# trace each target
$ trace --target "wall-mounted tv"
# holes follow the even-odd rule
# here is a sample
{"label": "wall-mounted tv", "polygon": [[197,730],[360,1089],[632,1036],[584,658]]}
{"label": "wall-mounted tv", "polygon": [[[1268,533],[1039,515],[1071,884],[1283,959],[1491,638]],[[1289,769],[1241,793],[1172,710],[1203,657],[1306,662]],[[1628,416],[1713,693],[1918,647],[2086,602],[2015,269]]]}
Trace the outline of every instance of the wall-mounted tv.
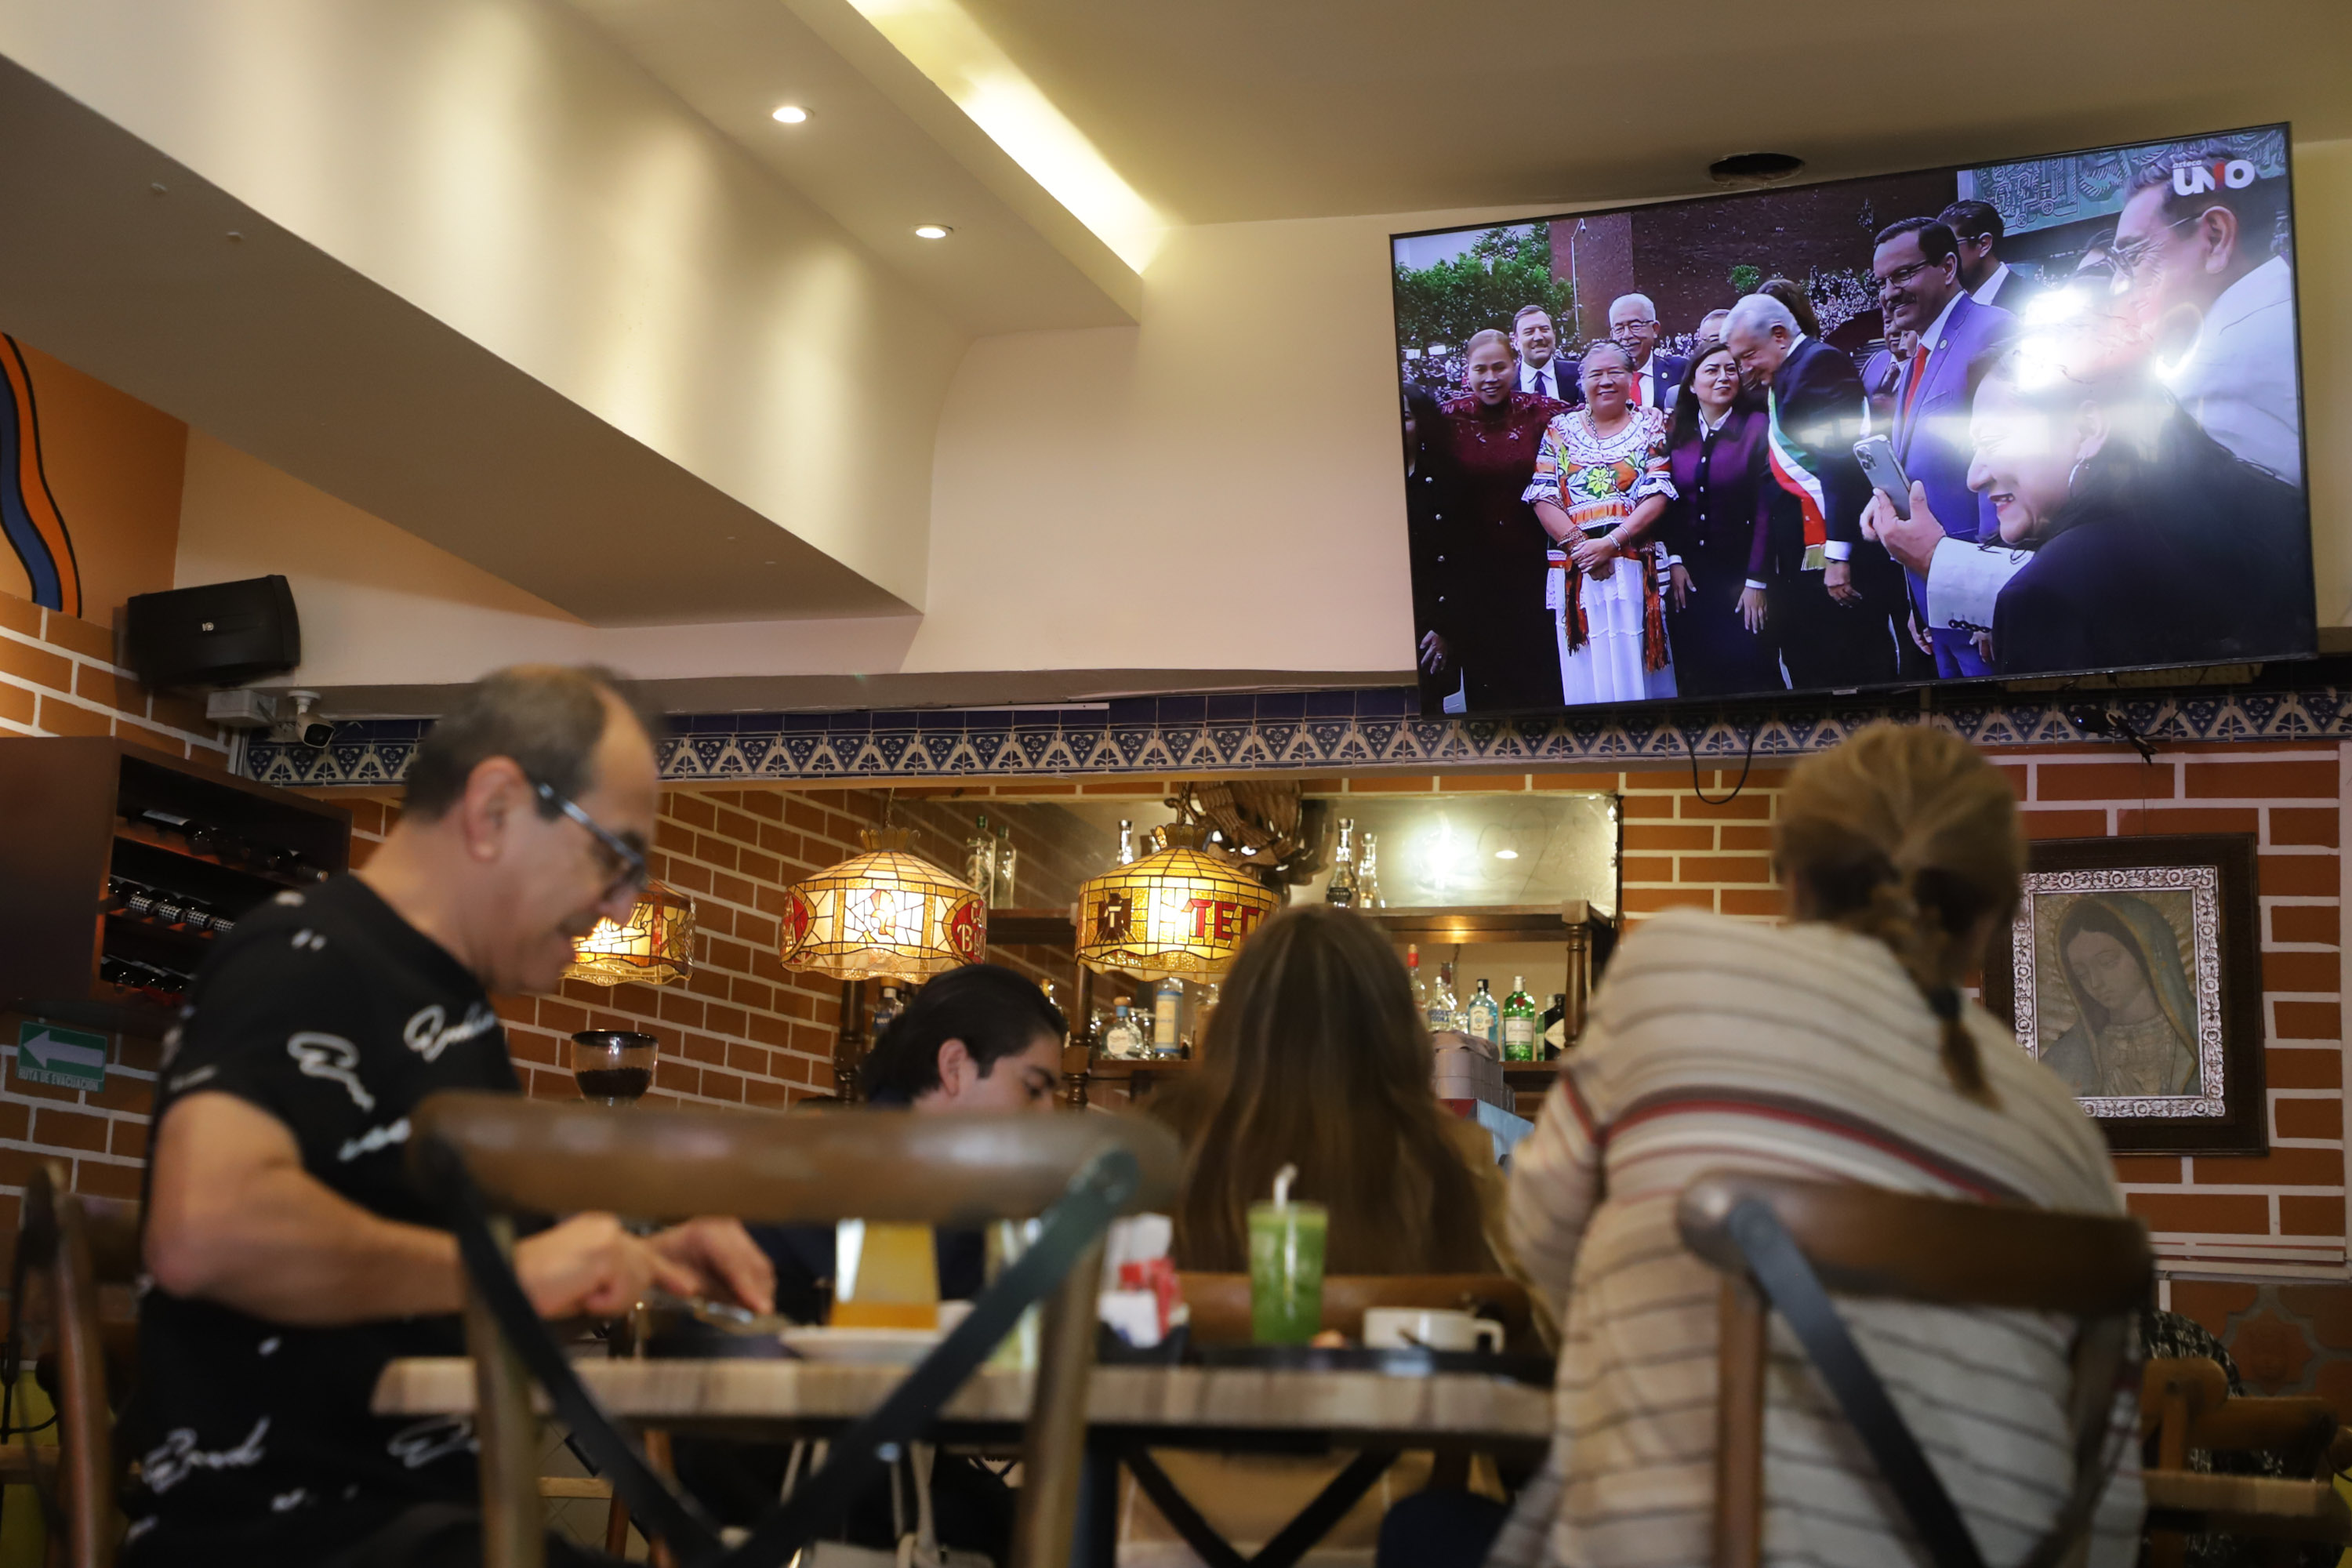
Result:
{"label": "wall-mounted tv", "polygon": [[1678,699],[1726,699],[2308,657],[2315,651],[2286,126],[2278,125],[2019,160],[1391,237],[1417,651],[1426,711],[1503,711]]}

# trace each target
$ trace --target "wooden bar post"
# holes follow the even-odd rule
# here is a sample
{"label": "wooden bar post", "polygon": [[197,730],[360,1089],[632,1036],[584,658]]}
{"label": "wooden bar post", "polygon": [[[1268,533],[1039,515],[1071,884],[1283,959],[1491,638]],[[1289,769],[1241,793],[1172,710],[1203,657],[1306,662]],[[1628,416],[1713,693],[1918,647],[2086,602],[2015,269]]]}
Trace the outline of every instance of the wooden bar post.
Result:
{"label": "wooden bar post", "polygon": [[[545,1568],[545,1535],[538,1482],[538,1419],[531,1404],[530,1379],[468,1279],[464,1308],[465,1331],[476,1378],[476,1426],[481,1473],[484,1568]],[[498,1215],[488,1222],[502,1253],[511,1257],[514,1229],[510,1219]]]}
{"label": "wooden bar post", "polygon": [[1024,1440],[1023,1470],[1011,1557],[1011,1568],[1071,1568],[1072,1542],[1086,1458],[1087,1389],[1094,1356],[1104,1244],[1098,1239],[1076,1262],[1047,1302],[1044,1313],[1031,1417]]}
{"label": "wooden bar post", "polygon": [[1759,1568],[1764,1509],[1763,1490],[1765,1373],[1768,1353],[1767,1309],[1754,1283],[1743,1275],[1725,1278],[1721,1289],[1719,1327],[1722,1342],[1719,1362],[1721,1384],[1718,1393],[1715,1563],[1720,1568]]}

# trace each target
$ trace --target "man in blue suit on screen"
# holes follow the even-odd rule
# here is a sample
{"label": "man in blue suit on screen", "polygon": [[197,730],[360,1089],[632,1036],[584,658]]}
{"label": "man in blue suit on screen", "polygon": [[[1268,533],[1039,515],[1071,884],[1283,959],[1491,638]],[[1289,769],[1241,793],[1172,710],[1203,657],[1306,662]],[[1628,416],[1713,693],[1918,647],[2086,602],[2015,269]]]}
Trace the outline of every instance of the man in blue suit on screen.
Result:
{"label": "man in blue suit on screen", "polygon": [[[1914,216],[1880,231],[1873,263],[1887,333],[1916,332],[1917,343],[1895,388],[1891,437],[1897,459],[1948,535],[1970,542],[1999,538],[1999,525],[1990,500],[1969,490],[1968,478],[1973,456],[1969,420],[1977,386],[2015,334],[2017,319],[2007,310],[1978,304],[1961,284],[1958,240],[1948,226],[1936,219]],[[1931,627],[1937,674],[1945,679],[1993,674],[1967,628]],[[1864,520],[1874,530],[1895,521],[1891,500],[1874,492]],[[1925,580],[1910,574],[1911,598],[1922,626],[1927,626]]]}

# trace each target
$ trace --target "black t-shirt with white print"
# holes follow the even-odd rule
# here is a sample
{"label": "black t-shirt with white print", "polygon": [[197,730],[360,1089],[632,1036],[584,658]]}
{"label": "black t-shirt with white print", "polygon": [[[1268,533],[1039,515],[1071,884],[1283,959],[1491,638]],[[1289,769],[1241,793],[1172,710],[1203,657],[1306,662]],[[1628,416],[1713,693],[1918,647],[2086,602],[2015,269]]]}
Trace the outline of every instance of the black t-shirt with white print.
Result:
{"label": "black t-shirt with white print", "polygon": [[[277,1325],[210,1300],[178,1298],[150,1283],[141,1300],[138,1375],[128,1446],[142,1465],[142,1494],[133,1503],[128,1564],[305,1563],[352,1542],[415,1502],[475,1500],[478,1484],[470,1420],[375,1418],[367,1406],[380,1371],[394,1357],[463,1354],[462,1331],[455,1316],[387,1320],[325,1329]],[[346,1199],[389,1220],[438,1224],[404,1173],[410,1112],[425,1095],[441,1089],[519,1089],[502,1032],[481,985],[449,952],[407,923],[361,880],[347,876],[256,910],[226,938],[197,976],[159,1082],[156,1119],[189,1094],[223,1091],[255,1104],[295,1132],[307,1173]]]}

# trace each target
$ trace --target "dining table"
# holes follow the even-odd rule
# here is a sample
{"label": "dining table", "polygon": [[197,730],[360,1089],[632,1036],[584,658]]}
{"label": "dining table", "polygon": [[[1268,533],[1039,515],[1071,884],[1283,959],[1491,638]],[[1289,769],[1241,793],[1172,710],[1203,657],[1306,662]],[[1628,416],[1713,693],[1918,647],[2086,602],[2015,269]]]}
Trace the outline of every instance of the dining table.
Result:
{"label": "dining table", "polygon": [[[1073,1568],[1113,1568],[1117,1556],[1119,1472],[1125,1468],[1210,1568],[1288,1568],[1325,1536],[1403,1452],[1488,1453],[1506,1464],[1533,1466],[1552,1438],[1552,1397],[1548,1383],[1478,1367],[1474,1358],[1414,1352],[1360,1352],[1296,1357],[1290,1364],[1097,1364],[1087,1390],[1087,1447],[1072,1551]],[[585,1389],[617,1424],[673,1434],[763,1442],[827,1437],[874,1408],[907,1373],[903,1366],[804,1359],[584,1359],[573,1363]],[[1284,1529],[1248,1553],[1223,1540],[1151,1459],[1150,1450],[1175,1448],[1233,1453],[1351,1453],[1350,1461]],[[1034,1373],[983,1367],[943,1405],[929,1438],[943,1445],[1012,1450],[1028,1416]],[[394,1360],[379,1377],[372,1407],[381,1416],[470,1415],[475,1408],[475,1367],[467,1357]]]}

